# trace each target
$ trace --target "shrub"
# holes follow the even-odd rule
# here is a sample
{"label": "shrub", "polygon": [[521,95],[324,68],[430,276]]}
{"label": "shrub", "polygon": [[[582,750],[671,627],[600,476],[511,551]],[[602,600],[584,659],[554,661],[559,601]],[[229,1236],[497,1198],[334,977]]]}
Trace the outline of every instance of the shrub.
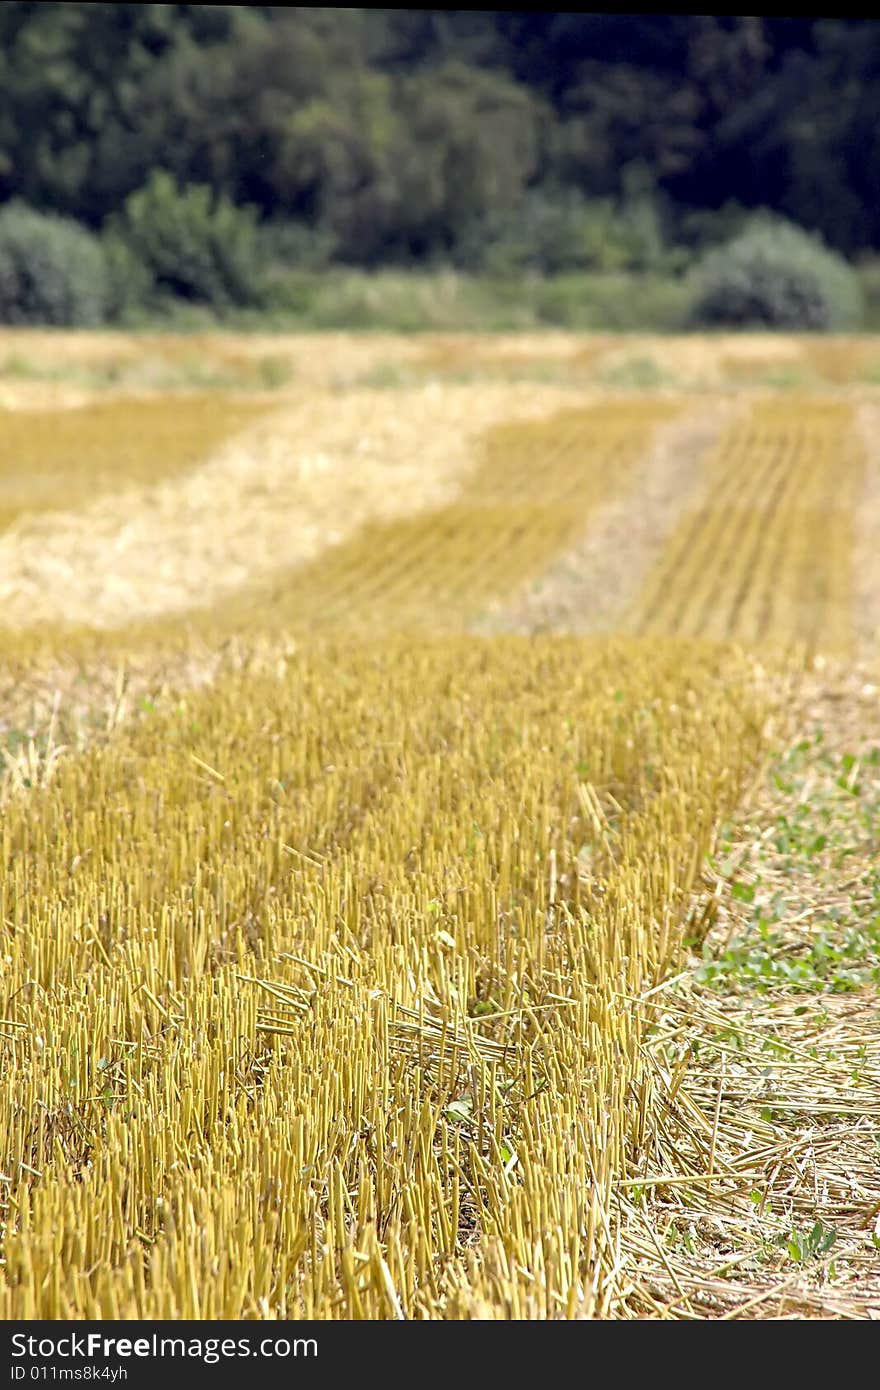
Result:
{"label": "shrub", "polygon": [[708,326],[761,326],[793,330],[833,330],[855,326],[861,318],[861,297],[857,278],[846,262],[824,244],[821,239],[782,219],[759,219],[727,243],[706,255],[695,273],[696,291],[692,306],[692,319],[696,324]]}
{"label": "shrub", "polygon": [[635,271],[664,271],[671,268],[672,253],[665,240],[659,206],[650,193],[617,201],[605,198],[589,200],[573,189],[536,189],[526,194],[516,209],[471,222],[461,231],[453,250],[455,263],[462,268],[500,276],[530,271],[550,275],[582,270],[602,272]]}
{"label": "shrub", "polygon": [[108,317],[113,321],[132,319],[139,311],[151,309],[155,294],[155,282],[150,272],[128,244],[116,231],[106,231],[102,238],[107,270],[108,296]]}
{"label": "shrub", "polygon": [[208,304],[217,308],[254,305],[263,298],[256,212],[251,208],[237,206],[223,196],[215,197],[207,185],[191,185],[181,188],[167,171],[156,170],[145,186],[128,197],[121,216],[113,221],[109,233],[120,238],[149,273],[158,292]]}
{"label": "shrub", "polygon": [[39,212],[16,200],[0,209],[0,322],[11,324],[39,324],[74,327],[99,325],[107,315],[110,297],[106,259],[100,240],[71,219]]}
{"label": "shrub", "polygon": [[265,265],[299,270],[318,271],[326,269],[332,262],[337,249],[337,239],[330,230],[322,226],[315,226],[301,219],[276,216],[262,223],[258,232],[258,243],[261,262]]}
{"label": "shrub", "polygon": [[748,209],[735,200],[729,200],[717,208],[678,207],[673,213],[675,239],[685,254],[692,260],[732,240],[757,220],[769,218],[774,214],[764,209],[757,212]]}
{"label": "shrub", "polygon": [[874,332],[880,331],[880,259],[870,258],[862,262],[856,269],[863,299],[864,310],[863,315],[863,331]]}
{"label": "shrub", "polygon": [[529,290],[536,316],[540,322],[576,331],[603,332],[636,331],[665,333],[681,331],[687,318],[687,289],[679,278],[639,274],[602,272],[571,274],[535,280]]}

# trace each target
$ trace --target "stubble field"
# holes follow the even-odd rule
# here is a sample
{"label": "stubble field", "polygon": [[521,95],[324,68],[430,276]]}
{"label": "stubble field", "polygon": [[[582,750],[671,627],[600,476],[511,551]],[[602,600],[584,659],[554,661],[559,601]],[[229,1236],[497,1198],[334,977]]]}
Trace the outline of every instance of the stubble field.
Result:
{"label": "stubble field", "polygon": [[0,338],[0,821],[0,1134],[0,1310],[5,1318],[876,1317],[880,1309],[880,1043],[876,987],[880,974],[880,675],[880,348],[869,339],[486,337],[159,338],[14,332]]}

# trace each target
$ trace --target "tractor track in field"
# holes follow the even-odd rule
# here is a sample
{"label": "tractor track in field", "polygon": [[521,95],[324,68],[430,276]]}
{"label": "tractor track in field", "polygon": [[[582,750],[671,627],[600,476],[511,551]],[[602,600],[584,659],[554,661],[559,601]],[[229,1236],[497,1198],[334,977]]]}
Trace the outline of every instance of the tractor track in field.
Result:
{"label": "tractor track in field", "polygon": [[514,596],[496,601],[474,625],[474,630],[488,635],[494,632],[598,634],[616,631],[688,504],[695,505],[704,483],[701,466],[705,455],[731,421],[739,417],[746,405],[745,400],[722,400],[692,405],[660,427],[622,492],[603,502],[592,515],[580,542],[558,557],[538,579],[524,584]]}

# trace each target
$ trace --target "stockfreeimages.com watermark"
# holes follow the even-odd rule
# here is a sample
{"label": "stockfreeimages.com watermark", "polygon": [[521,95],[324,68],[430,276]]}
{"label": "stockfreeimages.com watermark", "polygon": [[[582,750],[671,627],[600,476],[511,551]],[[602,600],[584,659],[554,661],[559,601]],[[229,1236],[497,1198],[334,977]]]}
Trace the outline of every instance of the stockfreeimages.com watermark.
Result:
{"label": "stockfreeimages.com watermark", "polygon": [[41,1379],[41,1374],[34,1376],[35,1365],[19,1364],[22,1359],[33,1362],[51,1359],[98,1359],[109,1360],[174,1358],[198,1360],[208,1365],[235,1358],[261,1358],[318,1357],[318,1347],[316,1338],[257,1337],[251,1338],[167,1337],[154,1333],[148,1336],[120,1337],[91,1332],[86,1334],[69,1333],[54,1337],[15,1333],[11,1338],[12,1380]]}

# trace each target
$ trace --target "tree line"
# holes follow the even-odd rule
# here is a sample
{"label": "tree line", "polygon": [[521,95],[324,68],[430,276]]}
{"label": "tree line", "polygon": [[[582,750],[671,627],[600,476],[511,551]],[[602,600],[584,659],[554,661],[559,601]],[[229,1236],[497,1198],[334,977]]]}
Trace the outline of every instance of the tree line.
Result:
{"label": "tree line", "polygon": [[699,247],[748,209],[767,208],[817,232],[848,257],[880,248],[880,27],[866,20],[796,17],[582,14],[552,12],[294,8],[179,4],[4,3],[0,16],[0,204],[16,200],[99,229],[162,169],[180,186],[203,185],[225,204],[249,206],[289,260],[336,260],[364,266],[444,260],[479,269],[492,254],[551,270],[574,254],[632,264],[671,255],[669,247]]}

